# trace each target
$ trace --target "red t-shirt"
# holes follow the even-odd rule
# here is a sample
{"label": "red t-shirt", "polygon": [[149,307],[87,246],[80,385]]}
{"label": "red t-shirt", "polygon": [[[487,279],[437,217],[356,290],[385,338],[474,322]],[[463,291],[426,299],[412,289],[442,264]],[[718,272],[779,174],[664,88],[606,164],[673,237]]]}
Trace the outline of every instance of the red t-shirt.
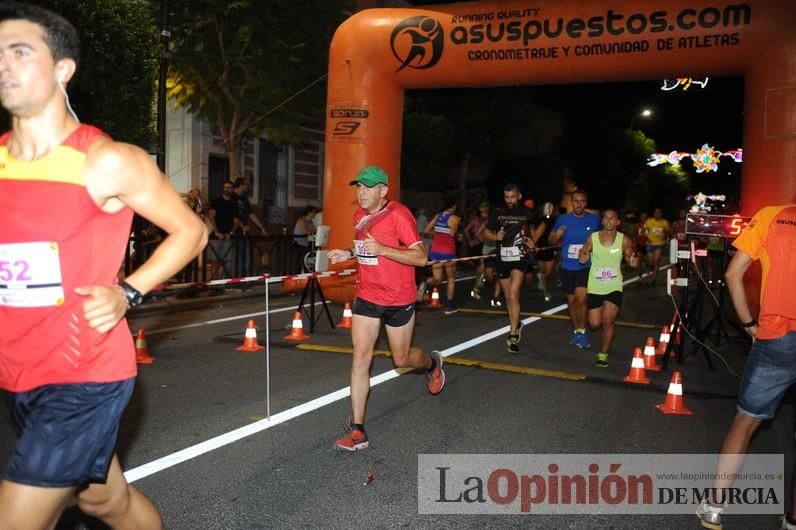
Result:
{"label": "red t-shirt", "polygon": [[32,161],[21,161],[10,158],[7,147],[8,133],[0,138],[0,246],[0,388],[13,392],[24,392],[48,384],[119,381],[136,376],[135,352],[129,328],[124,319],[108,333],[102,334],[90,328],[81,308],[86,298],[75,294],[76,286],[115,285],[129,236],[133,212],[128,207],[110,215],[99,208],[87,192],[84,170],[87,149],[96,138],[104,134],[93,126],[81,125],[61,144],[39,159]]}
{"label": "red t-shirt", "polygon": [[357,297],[374,304],[386,306],[405,306],[414,302],[416,296],[414,267],[382,256],[369,255],[365,249],[364,243],[368,233],[381,244],[392,248],[407,249],[422,244],[417,229],[415,220],[408,208],[397,202],[389,201],[379,212],[372,214],[361,208],[357,210],[354,216],[355,238],[355,246],[358,264]]}
{"label": "red t-shirt", "polygon": [[773,339],[782,337],[790,331],[796,331],[796,255],[796,205],[769,206],[758,211],[747,226],[733,243],[735,247],[749,255],[754,260],[760,260],[762,270],[761,303],[756,337],[760,339]]}

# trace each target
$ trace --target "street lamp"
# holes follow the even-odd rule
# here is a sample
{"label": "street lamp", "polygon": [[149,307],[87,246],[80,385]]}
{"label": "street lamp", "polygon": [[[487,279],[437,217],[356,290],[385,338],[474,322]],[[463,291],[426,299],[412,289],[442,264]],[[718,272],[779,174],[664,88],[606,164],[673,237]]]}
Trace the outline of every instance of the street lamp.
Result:
{"label": "street lamp", "polygon": [[[644,118],[648,118],[652,116],[653,114],[653,110],[649,108],[644,108],[637,114],[641,117]],[[629,128],[632,132],[635,121],[636,115],[633,115],[631,119]]]}

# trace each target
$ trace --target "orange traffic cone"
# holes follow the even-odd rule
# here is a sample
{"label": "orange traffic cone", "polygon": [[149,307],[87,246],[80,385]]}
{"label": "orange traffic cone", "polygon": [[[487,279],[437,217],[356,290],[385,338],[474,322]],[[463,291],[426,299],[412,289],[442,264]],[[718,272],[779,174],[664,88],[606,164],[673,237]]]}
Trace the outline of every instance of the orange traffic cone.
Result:
{"label": "orange traffic cone", "polygon": [[251,318],[248,322],[245,332],[243,344],[239,347],[235,349],[237,351],[255,352],[266,348],[258,343],[255,322]]}
{"label": "orange traffic cone", "polygon": [[657,372],[661,370],[660,366],[657,365],[656,360],[656,352],[654,344],[654,337],[648,337],[643,351],[644,365],[646,370]]}
{"label": "orange traffic cone", "polygon": [[300,311],[296,311],[293,318],[291,331],[289,335],[284,337],[284,339],[289,340],[294,340],[299,341],[308,339],[310,336],[304,334],[303,329],[303,325],[301,313]]}
{"label": "orange traffic cone", "polygon": [[659,342],[656,351],[656,355],[663,355],[665,352],[670,339],[669,326],[664,325],[662,328],[661,333],[659,338]]}
{"label": "orange traffic cone", "polygon": [[431,295],[431,299],[430,303],[427,307],[435,309],[442,308],[442,304],[441,303],[438,288],[434,287]]}
{"label": "orange traffic cone", "polygon": [[135,342],[136,364],[151,364],[155,361],[149,354],[144,331],[143,329],[139,329]]}
{"label": "orange traffic cone", "polygon": [[342,320],[337,326],[339,328],[343,328],[350,329],[352,326],[352,312],[350,303],[346,302],[344,308]]}
{"label": "orange traffic cone", "polygon": [[650,384],[650,379],[646,377],[644,365],[644,361],[642,357],[642,349],[638,347],[634,349],[634,354],[629,374],[624,379],[625,382],[641,384]]}
{"label": "orange traffic cone", "polygon": [[655,406],[665,414],[693,415],[693,413],[685,407],[683,399],[682,380],[681,372],[675,371],[672,376],[664,403]]}

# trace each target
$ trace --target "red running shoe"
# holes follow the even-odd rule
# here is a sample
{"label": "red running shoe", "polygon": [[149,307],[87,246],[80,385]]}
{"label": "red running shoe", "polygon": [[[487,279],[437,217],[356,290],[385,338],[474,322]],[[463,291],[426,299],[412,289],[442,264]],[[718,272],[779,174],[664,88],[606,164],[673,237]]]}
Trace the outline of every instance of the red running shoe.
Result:
{"label": "red running shoe", "polygon": [[352,452],[368,448],[369,444],[367,435],[358,429],[352,428],[348,434],[336,440],[335,447],[340,450],[344,450]]}
{"label": "red running shoe", "polygon": [[442,369],[443,359],[439,351],[433,350],[430,355],[436,362],[436,366],[434,370],[426,373],[426,381],[429,392],[433,395],[439,394],[443,388],[445,383],[445,375]]}

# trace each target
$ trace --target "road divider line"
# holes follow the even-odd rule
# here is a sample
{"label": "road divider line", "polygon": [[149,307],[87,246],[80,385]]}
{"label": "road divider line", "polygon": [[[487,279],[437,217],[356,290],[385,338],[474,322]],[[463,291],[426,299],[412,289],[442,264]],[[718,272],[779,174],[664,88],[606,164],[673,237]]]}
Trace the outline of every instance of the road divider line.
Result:
{"label": "road divider line", "polygon": [[[582,381],[588,379],[585,374],[543,369],[503,363],[498,363],[473,359],[448,356],[445,362],[446,365],[455,365],[512,373],[552,378],[563,379],[573,381]],[[353,355],[353,348],[326,345],[301,343],[295,346],[299,350],[337,353]],[[375,356],[392,357],[389,350],[378,349],[373,352]]]}

